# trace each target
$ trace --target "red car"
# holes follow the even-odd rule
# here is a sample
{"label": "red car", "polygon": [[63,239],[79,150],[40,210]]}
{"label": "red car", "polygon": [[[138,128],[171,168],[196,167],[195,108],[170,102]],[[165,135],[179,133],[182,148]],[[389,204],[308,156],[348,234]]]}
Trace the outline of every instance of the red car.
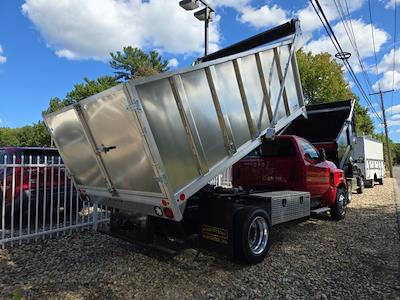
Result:
{"label": "red car", "polygon": [[[43,217],[43,212],[47,212],[46,216],[52,210],[54,214],[62,208],[76,210],[76,193],[75,189],[71,188],[71,179],[67,174],[56,148],[21,147],[7,147],[0,149],[0,226],[1,228],[1,223],[3,207],[5,208],[5,214],[6,224],[9,226],[12,213],[14,216],[14,221],[19,220],[20,208],[22,207],[23,216],[29,213],[34,219],[36,215]],[[81,201],[78,201],[78,207],[81,208]]]}
{"label": "red car", "polygon": [[283,135],[276,137],[274,141],[264,141],[262,145],[233,166],[232,175],[233,186],[237,187],[241,186],[245,189],[264,190],[289,190],[306,191],[310,192],[312,209],[326,208],[330,208],[332,218],[338,220],[344,218],[348,199],[345,176],[342,170],[338,169],[334,163],[327,160],[323,151],[317,151],[313,145],[304,139],[293,135]]}

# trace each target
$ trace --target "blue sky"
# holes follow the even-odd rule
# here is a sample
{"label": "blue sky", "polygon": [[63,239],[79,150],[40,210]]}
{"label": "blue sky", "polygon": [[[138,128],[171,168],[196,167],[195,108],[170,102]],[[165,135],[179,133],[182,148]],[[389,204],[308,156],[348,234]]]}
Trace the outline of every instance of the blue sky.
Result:
{"label": "blue sky", "polygon": [[[187,66],[203,52],[203,24],[193,17],[192,12],[188,12],[179,7],[178,0],[36,0],[0,0],[0,126],[17,127],[30,124],[41,120],[41,111],[46,109],[50,98],[57,96],[61,98],[86,76],[93,79],[102,75],[111,75],[113,71],[108,64],[108,53],[129,44],[146,50],[155,49],[161,52],[164,58],[170,60],[171,68]],[[397,36],[396,67],[393,71],[394,0],[371,0],[372,13],[378,64],[378,75],[376,72],[367,0],[348,0],[347,3],[358,49],[372,86],[366,83],[354,54],[354,50],[347,36],[333,0],[320,0],[345,51],[353,53],[351,62],[367,93],[378,90],[380,85],[382,89],[400,88],[400,37]],[[291,1],[263,0],[209,0],[216,7],[216,16],[211,28],[210,47],[215,50],[284,22],[293,17],[300,18],[304,36],[303,44],[306,49],[316,53],[322,51],[335,52],[318,19],[306,0]],[[400,91],[392,94],[385,94],[385,103],[388,113],[390,135],[393,140],[400,141]],[[376,131],[381,132],[383,128],[374,117]],[[336,0],[337,4],[346,7],[346,0]],[[378,97],[371,97],[376,109]],[[353,86],[353,91],[358,94],[358,90]],[[400,18],[397,31],[400,31]]]}

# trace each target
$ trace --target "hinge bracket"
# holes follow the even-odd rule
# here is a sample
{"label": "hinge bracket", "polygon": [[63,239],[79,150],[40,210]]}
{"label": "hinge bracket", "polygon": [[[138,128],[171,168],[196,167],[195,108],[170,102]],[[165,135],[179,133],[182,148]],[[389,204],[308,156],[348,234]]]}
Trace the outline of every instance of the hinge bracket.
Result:
{"label": "hinge bracket", "polygon": [[139,100],[140,99],[136,99],[134,100],[133,101],[133,102],[128,104],[126,108],[129,111],[134,111],[139,112],[139,113],[143,111],[141,104]]}

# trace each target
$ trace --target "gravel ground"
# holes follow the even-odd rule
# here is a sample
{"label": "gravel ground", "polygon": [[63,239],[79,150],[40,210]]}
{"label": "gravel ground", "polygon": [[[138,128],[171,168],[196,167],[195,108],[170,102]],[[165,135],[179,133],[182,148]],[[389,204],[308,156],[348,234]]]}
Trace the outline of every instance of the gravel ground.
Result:
{"label": "gravel ground", "polygon": [[325,218],[311,219],[299,224],[289,224],[275,227],[271,238],[272,244],[269,254],[263,263],[250,267],[237,264],[217,255],[189,249],[172,258],[166,258],[140,249],[131,244],[99,233],[83,232],[45,241],[41,243],[32,243],[0,251],[0,298],[51,298],[80,299],[153,298],[178,299],[188,298],[201,299],[239,298],[306,299],[350,298],[365,299],[400,299],[399,262],[400,251],[395,212],[393,180],[387,179],[384,185],[365,190],[364,195],[354,195],[346,220],[333,222]]}

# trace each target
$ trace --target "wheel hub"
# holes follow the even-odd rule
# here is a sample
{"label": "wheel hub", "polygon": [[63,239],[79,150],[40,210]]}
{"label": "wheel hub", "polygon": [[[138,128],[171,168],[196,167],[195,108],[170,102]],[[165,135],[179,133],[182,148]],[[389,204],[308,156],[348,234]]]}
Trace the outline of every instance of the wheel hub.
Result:
{"label": "wheel hub", "polygon": [[268,227],[266,220],[263,217],[259,216],[254,219],[250,225],[248,232],[248,242],[250,250],[252,253],[257,255],[262,253],[265,249],[267,245],[269,236]]}

